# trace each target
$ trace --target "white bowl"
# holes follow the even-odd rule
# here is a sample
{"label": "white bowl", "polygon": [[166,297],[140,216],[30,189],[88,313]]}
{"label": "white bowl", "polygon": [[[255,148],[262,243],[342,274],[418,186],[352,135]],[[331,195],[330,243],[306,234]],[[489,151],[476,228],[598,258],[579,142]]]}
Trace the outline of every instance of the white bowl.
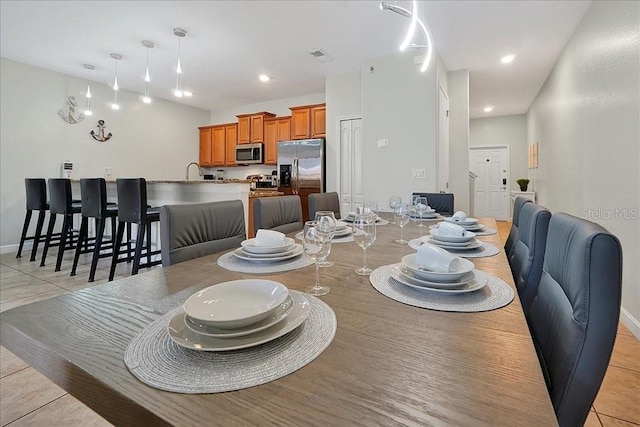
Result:
{"label": "white bowl", "polygon": [[476,236],[472,231],[466,231],[466,236],[453,236],[443,235],[439,229],[432,229],[428,232],[437,239],[443,242],[461,243],[470,242],[474,240]]}
{"label": "white bowl", "polygon": [[275,281],[258,279],[246,279],[226,282],[211,286],[195,293],[188,298],[183,305],[184,312],[193,319],[205,324],[221,329],[235,329],[244,327],[259,321],[271,315],[288,297],[288,290],[286,286]]}
{"label": "white bowl", "polygon": [[453,282],[458,281],[463,277],[474,269],[474,264],[470,261],[463,258],[459,258],[460,266],[459,271],[450,273],[448,272],[437,272],[429,271],[418,265],[415,259],[416,253],[407,255],[402,258],[402,265],[405,267],[418,277],[418,278],[433,282]]}
{"label": "white bowl", "polygon": [[284,245],[278,246],[256,246],[255,241],[257,240],[254,238],[248,239],[241,242],[242,248],[247,252],[259,254],[270,254],[274,253],[285,252],[292,249],[295,242],[295,240],[286,236],[284,240]]}

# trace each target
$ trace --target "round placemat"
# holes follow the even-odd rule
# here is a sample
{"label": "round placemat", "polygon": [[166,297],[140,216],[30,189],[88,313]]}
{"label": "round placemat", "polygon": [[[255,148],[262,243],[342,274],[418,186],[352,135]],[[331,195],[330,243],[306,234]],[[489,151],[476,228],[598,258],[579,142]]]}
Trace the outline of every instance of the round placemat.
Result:
{"label": "round placemat", "polygon": [[514,299],[514,292],[509,285],[497,277],[487,274],[489,281],[487,285],[478,291],[462,294],[448,294],[418,290],[404,285],[394,280],[390,275],[391,269],[395,264],[378,267],[370,274],[370,282],[374,288],[387,297],[408,305],[441,311],[458,312],[477,312],[493,310],[507,305]]}
{"label": "round placemat", "polygon": [[[335,237],[331,240],[332,244],[353,242],[354,241],[353,234],[350,234],[350,235],[342,237]],[[300,232],[295,235],[296,239],[302,240],[303,238],[303,232]]]}
{"label": "round placemat", "polygon": [[480,231],[472,231],[474,232],[476,236],[483,236],[492,235],[497,233],[497,229],[492,228],[488,227],[486,227]]}
{"label": "round placemat", "polygon": [[306,267],[313,264],[313,261],[303,254],[294,258],[277,262],[253,262],[240,259],[233,255],[233,250],[219,257],[216,263],[221,267],[231,271],[246,273],[265,274],[282,272]]}
{"label": "round placemat", "polygon": [[[483,241],[481,246],[477,248],[469,250],[458,250],[450,248],[443,248],[453,254],[460,257],[469,258],[473,258],[488,257],[497,255],[500,251],[500,249],[494,245]],[[423,242],[422,238],[417,238],[409,241],[409,246],[412,248],[417,250]]]}
{"label": "round placemat", "polygon": [[125,364],[132,374],[145,384],[158,389],[180,393],[215,393],[242,389],[259,385],[281,378],[299,369],[312,361],[324,351],[332,341],[336,333],[337,321],[334,311],[325,303],[317,298],[304,294],[310,304],[310,314],[302,325],[285,335],[267,343],[254,347],[240,350],[221,352],[208,352],[191,350],[180,346],[172,341],[167,332],[167,326],[170,319],[179,309],[173,310],[160,318],[144,329],[135,337],[125,350],[124,359]]}

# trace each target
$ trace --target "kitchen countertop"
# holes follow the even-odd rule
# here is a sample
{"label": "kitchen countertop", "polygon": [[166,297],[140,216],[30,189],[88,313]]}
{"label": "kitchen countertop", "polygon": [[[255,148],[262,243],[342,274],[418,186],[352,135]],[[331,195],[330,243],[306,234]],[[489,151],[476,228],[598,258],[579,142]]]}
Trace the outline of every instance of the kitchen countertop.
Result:
{"label": "kitchen countertop", "polygon": [[284,195],[284,192],[280,192],[276,190],[261,189],[259,190],[251,190],[249,194],[249,198],[267,197],[282,196]]}
{"label": "kitchen countertop", "polygon": [[[146,182],[151,184],[156,183],[167,183],[190,184],[250,184],[252,180],[240,179],[226,179],[221,181],[219,180],[205,180],[201,179],[197,180],[189,180],[167,179],[147,179]],[[106,182],[110,183],[114,183],[117,181],[114,179],[106,179]],[[71,179],[72,182],[79,182],[80,179],[75,179]]]}

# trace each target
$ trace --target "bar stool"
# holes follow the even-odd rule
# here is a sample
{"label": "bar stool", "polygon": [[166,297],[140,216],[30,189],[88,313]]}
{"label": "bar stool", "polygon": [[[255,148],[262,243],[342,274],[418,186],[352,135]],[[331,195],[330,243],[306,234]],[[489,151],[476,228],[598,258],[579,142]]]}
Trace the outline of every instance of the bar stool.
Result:
{"label": "bar stool", "polygon": [[[104,178],[92,178],[90,179],[80,179],[82,207],[81,206],[82,220],[80,230],[76,247],[71,276],[75,276],[80,254],[85,253],[93,252],[89,277],[89,282],[93,282],[99,258],[111,256],[111,252],[106,254],[100,254],[101,250],[113,249],[113,239],[103,243],[104,231],[107,219],[111,218],[112,228],[112,233],[116,226],[116,218],[118,214],[118,205],[107,204],[107,200],[106,182]],[[96,232],[95,241],[93,247],[86,248],[88,240],[88,222],[89,218],[94,218]],[[84,242],[86,250],[81,249]]]}
{"label": "bar stool", "polygon": [[[73,223],[73,214],[81,214],[81,202],[74,203],[72,196],[71,183],[69,179],[65,178],[50,178],[48,181],[50,197],[50,217],[40,266],[44,267],[49,247],[54,246],[58,246],[58,253],[56,263],[55,271],[60,271],[63,255],[65,250],[75,248],[75,244],[74,237],[77,241],[77,232],[74,236]],[[57,215],[63,215],[63,222],[60,237],[56,243],[54,240],[54,235],[53,231],[57,217]]]}
{"label": "bar stool", "polygon": [[[42,230],[46,213],[49,209],[49,204],[47,203],[46,182],[44,178],[25,178],[26,200],[26,213],[22,233],[16,258],[20,258],[25,241],[29,240],[33,240],[33,244],[31,254],[30,261],[35,261],[38,244],[43,241]],[[35,234],[31,236],[27,236],[27,234],[33,212],[38,210],[38,217]]]}
{"label": "bar stool", "polygon": [[[135,223],[138,227],[131,275],[137,275],[140,267],[149,267],[161,264],[161,258],[152,262],[151,257],[160,254],[161,250],[151,251],[151,224],[160,220],[159,215],[160,209],[149,207],[147,203],[147,187],[145,178],[120,178],[116,180],[119,210],[118,219],[118,227],[115,240],[109,280],[113,280],[117,263],[131,260],[130,241],[130,235],[127,241],[127,257],[119,259],[125,225],[129,227]],[[143,255],[147,257],[147,262],[142,265],[139,260]],[[147,239],[144,245],[145,233]],[[145,246],[145,253],[141,251]]]}

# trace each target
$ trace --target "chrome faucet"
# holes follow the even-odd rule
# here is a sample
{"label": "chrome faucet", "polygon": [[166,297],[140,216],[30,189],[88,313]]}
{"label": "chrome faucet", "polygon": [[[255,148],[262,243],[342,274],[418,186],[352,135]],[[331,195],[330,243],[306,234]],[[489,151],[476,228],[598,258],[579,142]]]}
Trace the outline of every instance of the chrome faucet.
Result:
{"label": "chrome faucet", "polygon": [[195,165],[199,168],[198,169],[199,176],[203,176],[203,173],[201,168],[197,162],[191,162],[187,165],[186,172],[186,180],[189,181],[189,169],[191,165]]}

